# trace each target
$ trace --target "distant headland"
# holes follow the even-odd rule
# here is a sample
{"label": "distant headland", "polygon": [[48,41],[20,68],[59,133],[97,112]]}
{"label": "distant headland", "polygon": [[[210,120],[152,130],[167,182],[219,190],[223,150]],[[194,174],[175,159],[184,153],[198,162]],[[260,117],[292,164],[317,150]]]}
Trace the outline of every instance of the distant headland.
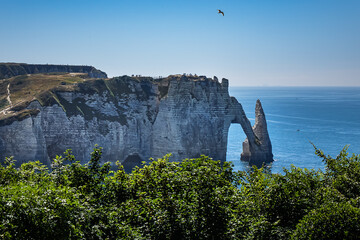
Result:
{"label": "distant headland", "polygon": [[0,63],[0,79],[10,78],[15,76],[22,75],[30,74],[47,73],[85,73],[89,74],[89,77],[94,78],[107,78],[106,73],[99,70],[91,66],[67,65],[61,65],[41,64],[37,64],[15,63]]}

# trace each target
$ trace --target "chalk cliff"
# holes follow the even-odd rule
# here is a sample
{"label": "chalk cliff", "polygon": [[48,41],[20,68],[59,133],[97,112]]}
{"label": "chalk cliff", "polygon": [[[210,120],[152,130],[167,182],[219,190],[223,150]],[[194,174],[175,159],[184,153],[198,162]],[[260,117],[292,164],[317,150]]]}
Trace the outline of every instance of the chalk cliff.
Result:
{"label": "chalk cliff", "polygon": [[14,156],[19,163],[34,160],[39,160],[48,165],[55,156],[63,153],[66,149],[71,148],[76,158],[82,161],[88,161],[90,152],[96,143],[103,148],[103,161],[114,162],[118,160],[123,163],[126,169],[130,169],[151,157],[156,158],[161,157],[168,153],[172,153],[172,160],[176,161],[205,154],[217,160],[226,160],[227,143],[229,126],[233,123],[240,123],[247,137],[244,144],[242,158],[252,164],[259,164],[272,161],[271,143],[267,131],[265,116],[259,100],[256,106],[256,122],[253,129],[241,105],[234,97],[230,97],[228,91],[228,79],[222,79],[221,84],[216,78],[196,77],[181,75],[172,75],[161,79],[155,79],[144,77],[130,77],[126,76],[109,79],[94,79],[63,86],[58,86],[48,91],[42,92],[26,103],[22,102],[0,114],[0,157],[1,161],[6,156]]}
{"label": "chalk cliff", "polygon": [[255,110],[255,124],[253,127],[253,131],[255,136],[255,140],[253,142],[249,141],[249,137],[247,137],[243,143],[243,151],[241,155],[241,160],[245,161],[249,161],[250,165],[256,165],[261,167],[262,163],[268,163],[273,161],[272,147],[267,128],[267,125],[265,116],[260,100],[257,100]]}

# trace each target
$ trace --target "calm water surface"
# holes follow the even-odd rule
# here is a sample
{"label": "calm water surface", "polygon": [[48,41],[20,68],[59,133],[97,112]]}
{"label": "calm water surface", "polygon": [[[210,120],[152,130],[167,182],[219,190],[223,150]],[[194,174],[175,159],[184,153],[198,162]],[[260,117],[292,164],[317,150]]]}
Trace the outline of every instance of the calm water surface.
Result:
{"label": "calm water surface", "polygon": [[[326,153],[334,157],[338,154],[345,145],[350,145],[349,152],[352,153],[360,154],[360,87],[233,87],[229,89],[230,95],[236,97],[243,107],[252,124],[254,124],[255,109],[255,105],[257,98],[261,100],[265,113],[268,124],[268,129],[273,148],[273,152],[275,160],[271,167],[273,173],[282,172],[283,167],[289,168],[291,164],[303,168],[307,168],[324,169],[324,165],[321,159],[314,154],[314,149],[310,141]],[[247,164],[240,161],[240,155],[242,151],[242,143],[246,137],[239,124],[232,124],[229,130],[227,160],[233,162],[236,170],[243,170],[247,168]]]}

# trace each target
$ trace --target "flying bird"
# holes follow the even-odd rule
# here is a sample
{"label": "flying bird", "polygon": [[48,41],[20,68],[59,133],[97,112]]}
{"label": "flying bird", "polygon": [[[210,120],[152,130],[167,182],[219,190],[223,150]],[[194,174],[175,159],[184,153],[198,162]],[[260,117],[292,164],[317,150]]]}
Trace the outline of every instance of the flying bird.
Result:
{"label": "flying bird", "polygon": [[224,17],[224,12],[219,9],[218,8],[218,13],[223,15]]}

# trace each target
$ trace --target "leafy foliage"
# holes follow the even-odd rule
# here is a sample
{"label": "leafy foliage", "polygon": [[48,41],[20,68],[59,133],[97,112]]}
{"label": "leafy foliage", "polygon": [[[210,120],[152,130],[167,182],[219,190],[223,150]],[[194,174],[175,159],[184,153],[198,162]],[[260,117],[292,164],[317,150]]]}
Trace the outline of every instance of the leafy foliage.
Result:
{"label": "leafy foliage", "polygon": [[248,171],[235,172],[230,162],[215,161],[205,156],[194,159],[185,159],[180,162],[170,162],[170,154],[135,169],[130,173],[126,173],[122,165],[117,163],[118,171],[111,171],[109,163],[101,164],[102,148],[96,146],[90,156],[89,162],[83,165],[73,157],[71,150],[67,150],[63,156],[55,156],[50,171],[38,161],[22,164],[20,168],[15,168],[14,159],[8,157],[0,168],[0,239],[205,239],[356,239],[360,232],[360,225],[357,221],[360,217],[360,155],[348,156],[345,147],[335,159],[326,155],[320,150],[315,148],[315,152],[326,163],[326,171],[301,169],[293,166],[289,169],[284,169],[284,174],[272,174],[265,168],[254,168]]}

